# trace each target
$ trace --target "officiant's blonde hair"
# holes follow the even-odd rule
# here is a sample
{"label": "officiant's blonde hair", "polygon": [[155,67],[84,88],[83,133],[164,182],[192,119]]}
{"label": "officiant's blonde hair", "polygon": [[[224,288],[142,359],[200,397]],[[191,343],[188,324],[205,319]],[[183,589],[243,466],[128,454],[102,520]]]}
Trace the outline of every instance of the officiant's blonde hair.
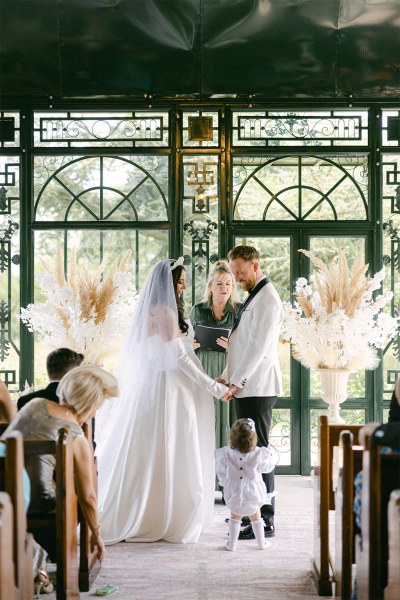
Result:
{"label": "officiant's blonde hair", "polygon": [[209,274],[204,295],[204,300],[211,300],[212,296],[211,287],[213,283],[220,275],[227,274],[231,276],[232,282],[231,294],[227,302],[233,306],[238,301],[237,294],[237,290],[232,272],[231,272],[228,261],[223,260],[218,260],[213,266]]}
{"label": "officiant's blonde hair", "polygon": [[107,398],[118,396],[118,388],[117,379],[111,374],[99,367],[91,365],[77,367],[69,371],[62,379],[57,389],[57,393],[60,399],[60,403],[72,409],[79,418],[84,415],[93,416]]}

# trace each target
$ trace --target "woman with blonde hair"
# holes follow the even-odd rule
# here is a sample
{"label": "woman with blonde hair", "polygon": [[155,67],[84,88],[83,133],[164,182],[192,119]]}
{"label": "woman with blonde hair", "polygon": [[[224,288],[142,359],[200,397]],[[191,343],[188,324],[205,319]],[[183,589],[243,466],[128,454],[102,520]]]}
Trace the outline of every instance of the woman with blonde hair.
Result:
{"label": "woman with blonde hair", "polygon": [[[189,317],[194,328],[198,325],[210,327],[231,329],[240,305],[237,299],[237,289],[228,262],[224,260],[216,261],[210,272],[205,289],[204,300],[194,305],[190,312]],[[216,339],[220,350],[213,350],[202,348],[199,342],[195,341],[194,348],[199,359],[206,373],[213,378],[218,378],[225,368],[227,356],[228,339],[225,335]],[[235,418],[230,413],[233,409],[233,403],[227,403],[215,402],[216,416],[216,448],[223,446],[229,441],[230,424]]]}
{"label": "woman with blonde hair", "polygon": [[[101,535],[97,504],[97,496],[93,475],[93,456],[91,447],[82,430],[83,423],[93,417],[105,400],[118,395],[117,379],[102,368],[88,365],[76,367],[68,372],[62,379],[57,390],[60,400],[60,405],[43,398],[36,398],[22,408],[4,433],[2,439],[6,439],[12,431],[19,430],[27,441],[57,440],[59,429],[64,428],[71,430],[73,440],[74,472],[76,491],[80,507],[91,531],[91,548],[97,547],[98,558],[101,562],[105,555],[105,548]],[[54,511],[56,494],[54,478],[55,457],[51,455],[27,456],[25,465],[31,481],[31,502],[28,510],[29,514],[42,513],[50,513]],[[48,548],[42,544],[51,556],[55,548]],[[56,536],[54,531],[54,541]]]}

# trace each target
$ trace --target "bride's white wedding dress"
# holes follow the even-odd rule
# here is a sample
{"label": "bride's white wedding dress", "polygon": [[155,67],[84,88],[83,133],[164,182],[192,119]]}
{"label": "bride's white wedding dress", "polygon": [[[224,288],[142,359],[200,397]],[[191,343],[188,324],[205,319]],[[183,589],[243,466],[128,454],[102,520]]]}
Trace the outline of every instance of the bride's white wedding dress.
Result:
{"label": "bride's white wedding dress", "polygon": [[[103,540],[109,544],[124,540],[134,542],[149,542],[161,540],[178,543],[190,543],[197,542],[202,531],[210,522],[213,514],[215,473],[214,468],[215,424],[213,395],[221,396],[226,389],[206,375],[193,350],[193,330],[189,324],[189,332],[173,342],[177,357],[176,368],[161,371],[153,378],[149,378],[140,397],[126,410],[118,414],[118,399],[113,401],[114,419],[114,433],[102,447],[101,438],[98,443],[99,489],[99,508]],[[156,356],[157,348],[164,343],[158,334],[149,338]]]}

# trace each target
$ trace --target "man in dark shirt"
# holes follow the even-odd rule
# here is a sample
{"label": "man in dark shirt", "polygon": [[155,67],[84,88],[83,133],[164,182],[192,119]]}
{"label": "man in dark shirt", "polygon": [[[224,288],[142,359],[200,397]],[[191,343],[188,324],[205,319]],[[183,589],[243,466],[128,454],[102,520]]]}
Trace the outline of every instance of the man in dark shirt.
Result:
{"label": "man in dark shirt", "polygon": [[30,401],[35,398],[44,398],[59,403],[59,399],[56,393],[59,382],[64,375],[73,368],[80,365],[84,357],[83,355],[67,348],[59,348],[50,353],[47,357],[46,364],[47,371],[50,382],[46,388],[29,393],[21,396],[17,403],[18,411]]}

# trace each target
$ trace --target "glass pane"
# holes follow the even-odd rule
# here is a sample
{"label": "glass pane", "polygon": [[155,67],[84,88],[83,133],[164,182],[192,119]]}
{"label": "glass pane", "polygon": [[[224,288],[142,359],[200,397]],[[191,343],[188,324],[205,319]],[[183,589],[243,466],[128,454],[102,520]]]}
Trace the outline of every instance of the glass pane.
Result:
{"label": "glass pane", "polygon": [[232,183],[233,215],[235,220],[299,220],[303,221],[330,220],[367,220],[368,181],[367,156],[299,156],[290,155],[281,157],[233,156]]}
{"label": "glass pane", "polygon": [[291,466],[291,409],[273,409],[272,416],[269,439],[271,444],[279,452],[279,461],[276,467]]}
{"label": "glass pane", "polygon": [[20,390],[19,373],[20,323],[19,317],[20,311],[20,198],[21,191],[20,186],[20,159],[16,156],[1,156],[0,161],[0,376],[11,392]]}
{"label": "glass pane", "polygon": [[[337,262],[338,250],[341,249],[345,252],[350,270],[355,258],[360,251],[365,249],[365,239],[362,237],[351,237],[337,236],[335,237],[314,237],[310,238],[310,251],[322,260],[325,264],[329,265],[334,262]],[[365,398],[365,371],[358,371],[357,373],[353,373],[349,376],[348,391],[348,398]],[[315,398],[320,396],[320,379],[317,373],[311,370],[310,373],[310,397]]]}
{"label": "glass pane", "polygon": [[63,221],[67,220],[94,221],[141,221],[168,220],[168,156],[97,157],[40,156],[35,158],[35,205],[36,219],[40,221]]}
{"label": "glass pane", "polygon": [[[309,434],[310,440],[310,464],[312,468],[317,463],[318,449],[319,416],[323,415],[328,415],[328,409],[312,409],[310,412],[310,430]],[[358,425],[365,424],[365,410],[361,409],[344,409],[340,411],[340,415],[344,420],[347,425]]]}
{"label": "glass pane", "polygon": [[[154,263],[169,256],[169,235],[168,231],[147,230],[143,231],[133,230],[115,230],[111,231],[97,230],[71,230],[64,233],[57,231],[35,232],[35,270],[36,274],[44,272],[44,263],[48,264],[51,269],[54,264],[54,258],[59,248],[64,254],[64,239],[69,251],[74,247],[77,252],[77,259],[80,264],[84,264],[87,269],[92,272],[97,268],[104,257],[107,269],[112,264],[114,260],[122,256],[128,248],[132,252],[131,261],[134,267],[136,290],[140,289],[147,275]],[[45,361],[48,350],[42,342],[35,338],[35,384],[46,382]],[[45,302],[46,296],[41,292],[37,276],[35,282],[34,299],[36,303]],[[112,357],[109,364],[104,363],[105,367],[112,368],[116,357]]]}

